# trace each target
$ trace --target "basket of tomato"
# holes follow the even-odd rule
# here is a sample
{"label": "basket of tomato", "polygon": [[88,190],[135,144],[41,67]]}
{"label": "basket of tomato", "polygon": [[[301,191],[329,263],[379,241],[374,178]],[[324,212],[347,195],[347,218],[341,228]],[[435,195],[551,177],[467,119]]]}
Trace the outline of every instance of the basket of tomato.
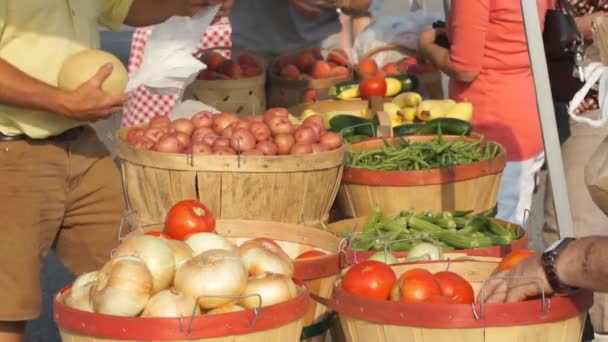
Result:
{"label": "basket of tomato", "polygon": [[588,291],[566,296],[532,299],[523,302],[500,304],[484,304],[476,300],[488,277],[493,274],[501,263],[501,259],[485,257],[478,260],[462,260],[407,263],[388,265],[380,261],[370,260],[359,263],[345,270],[342,278],[336,282],[332,299],[312,297],[337,311],[346,341],[426,341],[443,342],[460,341],[475,342],[498,341],[576,341],[580,338],[586,313],[592,303],[592,295]]}

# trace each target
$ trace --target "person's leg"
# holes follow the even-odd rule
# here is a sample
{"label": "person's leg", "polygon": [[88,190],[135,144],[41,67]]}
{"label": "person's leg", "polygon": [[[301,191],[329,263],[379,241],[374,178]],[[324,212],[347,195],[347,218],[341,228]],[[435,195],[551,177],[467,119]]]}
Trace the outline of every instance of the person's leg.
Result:
{"label": "person's leg", "polygon": [[0,302],[0,342],[21,341],[26,321],[34,319],[39,315],[41,306],[40,271],[42,259],[52,244],[62,220],[65,204],[65,180],[67,176],[67,161],[64,149],[60,146],[48,144],[31,144],[25,141],[0,142],[0,217],[2,221],[2,233],[0,239]]}
{"label": "person's leg", "polygon": [[78,140],[71,143],[69,152],[70,158],[69,164],[72,171],[70,179],[71,185],[68,190],[66,211],[63,223],[58,236],[56,247],[57,254],[69,269],[77,275],[98,269],[110,259],[112,249],[118,245],[119,226],[125,211],[125,204],[119,172],[106,148],[98,139],[92,129],[88,128]]}
{"label": "person's leg", "polygon": [[536,175],[542,166],[544,159],[544,152],[532,158],[527,160],[516,162],[508,162],[503,172],[497,201],[498,211],[496,217],[512,223],[525,226],[524,218],[526,210],[530,210],[536,181]]}

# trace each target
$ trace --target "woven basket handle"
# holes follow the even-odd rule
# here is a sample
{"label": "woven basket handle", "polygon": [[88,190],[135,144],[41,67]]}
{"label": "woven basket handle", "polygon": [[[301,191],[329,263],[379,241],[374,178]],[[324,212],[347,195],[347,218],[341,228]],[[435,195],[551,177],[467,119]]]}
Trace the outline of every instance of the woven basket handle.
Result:
{"label": "woven basket handle", "polygon": [[406,47],[395,44],[387,44],[389,45],[385,45],[379,46],[368,51],[367,53],[362,56],[361,60],[368,58],[370,58],[379,53],[389,51],[395,51],[400,52],[406,54],[410,56],[417,56],[417,51],[411,49]]}

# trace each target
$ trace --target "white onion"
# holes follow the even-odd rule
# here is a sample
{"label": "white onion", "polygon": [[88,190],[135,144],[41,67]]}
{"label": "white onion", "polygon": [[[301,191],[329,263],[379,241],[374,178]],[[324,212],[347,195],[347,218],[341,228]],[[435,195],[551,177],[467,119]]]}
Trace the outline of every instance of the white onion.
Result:
{"label": "white onion", "polygon": [[243,311],[246,309],[241,306],[237,305],[233,303],[229,303],[216,308],[207,312],[208,315],[218,314],[222,314],[236,312]]}
{"label": "white onion", "polygon": [[[284,275],[267,273],[260,276],[250,277],[243,295],[247,295],[258,294],[259,296],[252,296],[244,298],[238,303],[248,309],[252,309],[260,307],[268,306],[284,302],[292,299],[297,296],[297,287],[291,279]],[[260,296],[261,298],[261,306],[260,303]]]}
{"label": "white onion", "polygon": [[94,311],[101,314],[132,317],[138,315],[143,309],[146,303],[152,294],[153,284],[153,276],[144,262],[137,257],[129,256],[115,258],[109,261],[100,271],[91,291],[91,300]]}
{"label": "white onion", "polygon": [[219,250],[211,250],[198,255],[184,263],[178,270],[174,282],[174,287],[185,294],[197,299],[200,306],[205,309],[211,309],[233,301],[235,298],[198,298],[202,296],[239,296],[245,288],[247,281],[247,272],[240,258],[234,253],[221,249]]}
{"label": "white onion", "polygon": [[136,256],[144,262],[152,274],[154,281],[153,290],[153,294],[165,289],[171,285],[175,272],[175,262],[173,254],[170,248],[164,239],[147,235],[135,235],[124,240],[115,251],[114,257],[129,256]]}
{"label": "white onion", "polygon": [[184,263],[188,260],[194,256],[193,249],[183,241],[177,240],[167,240],[166,243],[170,248],[173,254],[175,265],[176,271]]}
{"label": "white onion", "polygon": [[81,287],[86,285],[95,281],[99,272],[100,271],[95,271],[91,272],[85,273],[76,278],[72,286],[72,289]]}
{"label": "white onion", "polygon": [[366,260],[374,261],[378,261],[387,264],[395,264],[399,262],[399,261],[391,252],[379,251],[375,253],[370,257]]}
{"label": "white onion", "polygon": [[200,254],[209,250],[220,249],[226,250],[231,252],[235,250],[235,246],[226,238],[220,235],[213,233],[203,232],[190,235],[185,241],[192,249],[195,256]]}
{"label": "white onion", "polygon": [[180,292],[174,289],[166,289],[152,296],[148,301],[140,317],[191,317],[194,310],[194,315],[200,315],[201,313],[195,299]]}
{"label": "white onion", "polygon": [[64,304],[70,307],[80,310],[89,312],[93,312],[93,308],[91,302],[91,298],[90,296],[92,287],[94,283],[90,282],[75,288],[73,286],[69,292],[65,295],[63,300]]}
{"label": "white onion", "polygon": [[294,267],[293,262],[289,256],[281,249],[270,243],[263,243],[257,240],[248,240],[239,247],[238,252],[242,259],[249,274],[253,276],[269,273],[281,274],[285,275],[289,278],[293,277]]}

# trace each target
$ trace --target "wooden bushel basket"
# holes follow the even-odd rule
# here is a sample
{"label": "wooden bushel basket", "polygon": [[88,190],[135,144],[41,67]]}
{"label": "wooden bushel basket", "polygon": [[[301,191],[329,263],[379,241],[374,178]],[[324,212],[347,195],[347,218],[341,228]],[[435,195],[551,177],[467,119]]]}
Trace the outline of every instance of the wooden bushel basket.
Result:
{"label": "wooden bushel basket", "polygon": [[[341,257],[339,251],[342,239],[336,235],[320,229],[299,225],[273,222],[246,220],[217,220],[216,225],[217,234],[224,236],[237,245],[254,238],[268,238],[273,240],[293,259],[305,252],[312,250],[321,250],[328,255],[313,258],[294,260],[294,278],[303,282],[309,292],[325,297],[331,296],[334,284],[340,274],[341,268]],[[325,307],[316,301],[309,301],[307,311],[303,318],[303,336],[312,336],[304,341],[315,342],[323,342],[328,326],[336,316]],[[144,231],[162,231],[163,225],[151,225],[143,228]],[[129,234],[140,234],[142,230],[135,230]]]}
{"label": "wooden bushel basket", "polygon": [[[434,71],[427,73],[413,73],[418,79],[420,86],[427,91],[431,99],[443,99],[444,97],[441,77],[441,73],[435,69]],[[393,60],[400,57],[407,56],[416,57],[417,52],[408,48],[398,45],[390,44],[388,45],[380,46],[369,51],[365,55],[361,57],[361,60],[368,58],[373,58],[376,54],[385,53],[389,54],[389,60]]]}
{"label": "wooden bushel basket", "polygon": [[208,207],[218,219],[247,219],[304,224],[317,227],[328,219],[330,209],[336,197],[342,174],[346,146],[324,153],[301,155],[267,156],[188,155],[138,150],[127,143],[125,137],[127,130],[117,132],[117,152],[121,165],[123,188],[129,210],[136,211],[141,224],[151,224],[163,222],[167,212],[176,202],[187,199],[198,199]]}
{"label": "wooden bushel basket", "polygon": [[[463,255],[485,257],[494,257],[501,258],[514,251],[528,248],[528,236],[527,231],[520,226],[497,219],[492,219],[500,225],[504,227],[509,227],[517,234],[518,238],[508,245],[483,248],[447,251],[443,252],[445,257]],[[327,225],[328,230],[339,235],[345,231],[352,232],[361,230],[369,218],[365,216],[361,217],[334,222]],[[343,264],[350,265],[350,264],[365,261],[378,251],[366,251],[354,250],[347,246],[343,250],[344,257]],[[408,252],[392,251],[392,254],[400,260],[408,256]]]}
{"label": "wooden bushel basket", "polygon": [[[273,60],[268,70],[267,99],[268,107],[282,107],[287,108],[307,102],[306,93],[309,90],[314,91],[314,100],[324,100],[332,98],[328,93],[329,89],[334,85],[341,82],[348,81],[353,79],[352,71],[352,67],[348,66],[350,72],[348,76],[320,79],[298,80],[291,80],[282,78],[275,74],[274,65],[277,60]],[[325,57],[328,51],[322,51]]]}
{"label": "wooden bushel basket", "polygon": [[[495,208],[502,174],[506,163],[506,155],[503,148],[503,152],[493,159],[470,164],[445,168],[414,171],[377,171],[360,168],[346,167],[344,173],[338,197],[339,205],[344,215],[348,217],[357,217],[369,215],[375,206],[379,205],[383,212],[389,215],[397,213],[402,210],[415,209],[419,211],[429,210],[433,211],[472,210],[480,212]],[[384,146],[383,140],[376,138],[352,144],[350,149],[367,151],[379,149]],[[436,136],[421,136],[407,136],[409,142],[426,141],[433,140]],[[465,141],[479,141],[479,137],[464,137]],[[456,136],[442,136],[445,140],[461,139]],[[392,138],[393,142],[402,138]]]}
{"label": "wooden bushel basket", "polygon": [[241,342],[300,341],[304,318],[308,308],[309,292],[304,287],[296,298],[286,302],[261,308],[257,314],[251,310],[223,314],[176,318],[148,318],[110,316],[78,310],[63,304],[62,297],[71,287],[65,287],[54,297],[54,318],[59,330],[63,342],[167,341]]}
{"label": "wooden bushel basket", "polygon": [[[546,298],[515,303],[475,305],[459,304],[408,304],[390,301],[380,301],[352,295],[344,291],[338,280],[331,300],[312,296],[338,312],[342,328],[347,342],[373,341],[378,342],[408,341],[415,342],[505,342],[524,341],[547,342],[567,342],[580,341],[587,312],[593,301],[591,292],[582,291],[570,296]],[[496,268],[498,261],[487,259],[483,261],[451,261],[449,270],[462,276],[471,283],[477,295],[481,290],[483,282]],[[447,261],[412,263],[391,266],[398,276],[408,270],[415,268],[424,268],[433,273],[446,270]]]}
{"label": "wooden bushel basket", "polygon": [[[243,78],[231,80],[196,80],[185,89],[184,95],[184,99],[193,99],[204,103],[225,112],[238,113],[242,115],[250,115],[262,113],[266,110],[266,95],[265,91],[266,73],[265,64],[263,60],[256,56],[256,59],[261,72],[260,76]],[[230,50],[232,58],[235,60],[243,51],[235,50],[229,47],[215,47],[209,49],[203,50],[201,54],[212,51],[219,50]]]}

